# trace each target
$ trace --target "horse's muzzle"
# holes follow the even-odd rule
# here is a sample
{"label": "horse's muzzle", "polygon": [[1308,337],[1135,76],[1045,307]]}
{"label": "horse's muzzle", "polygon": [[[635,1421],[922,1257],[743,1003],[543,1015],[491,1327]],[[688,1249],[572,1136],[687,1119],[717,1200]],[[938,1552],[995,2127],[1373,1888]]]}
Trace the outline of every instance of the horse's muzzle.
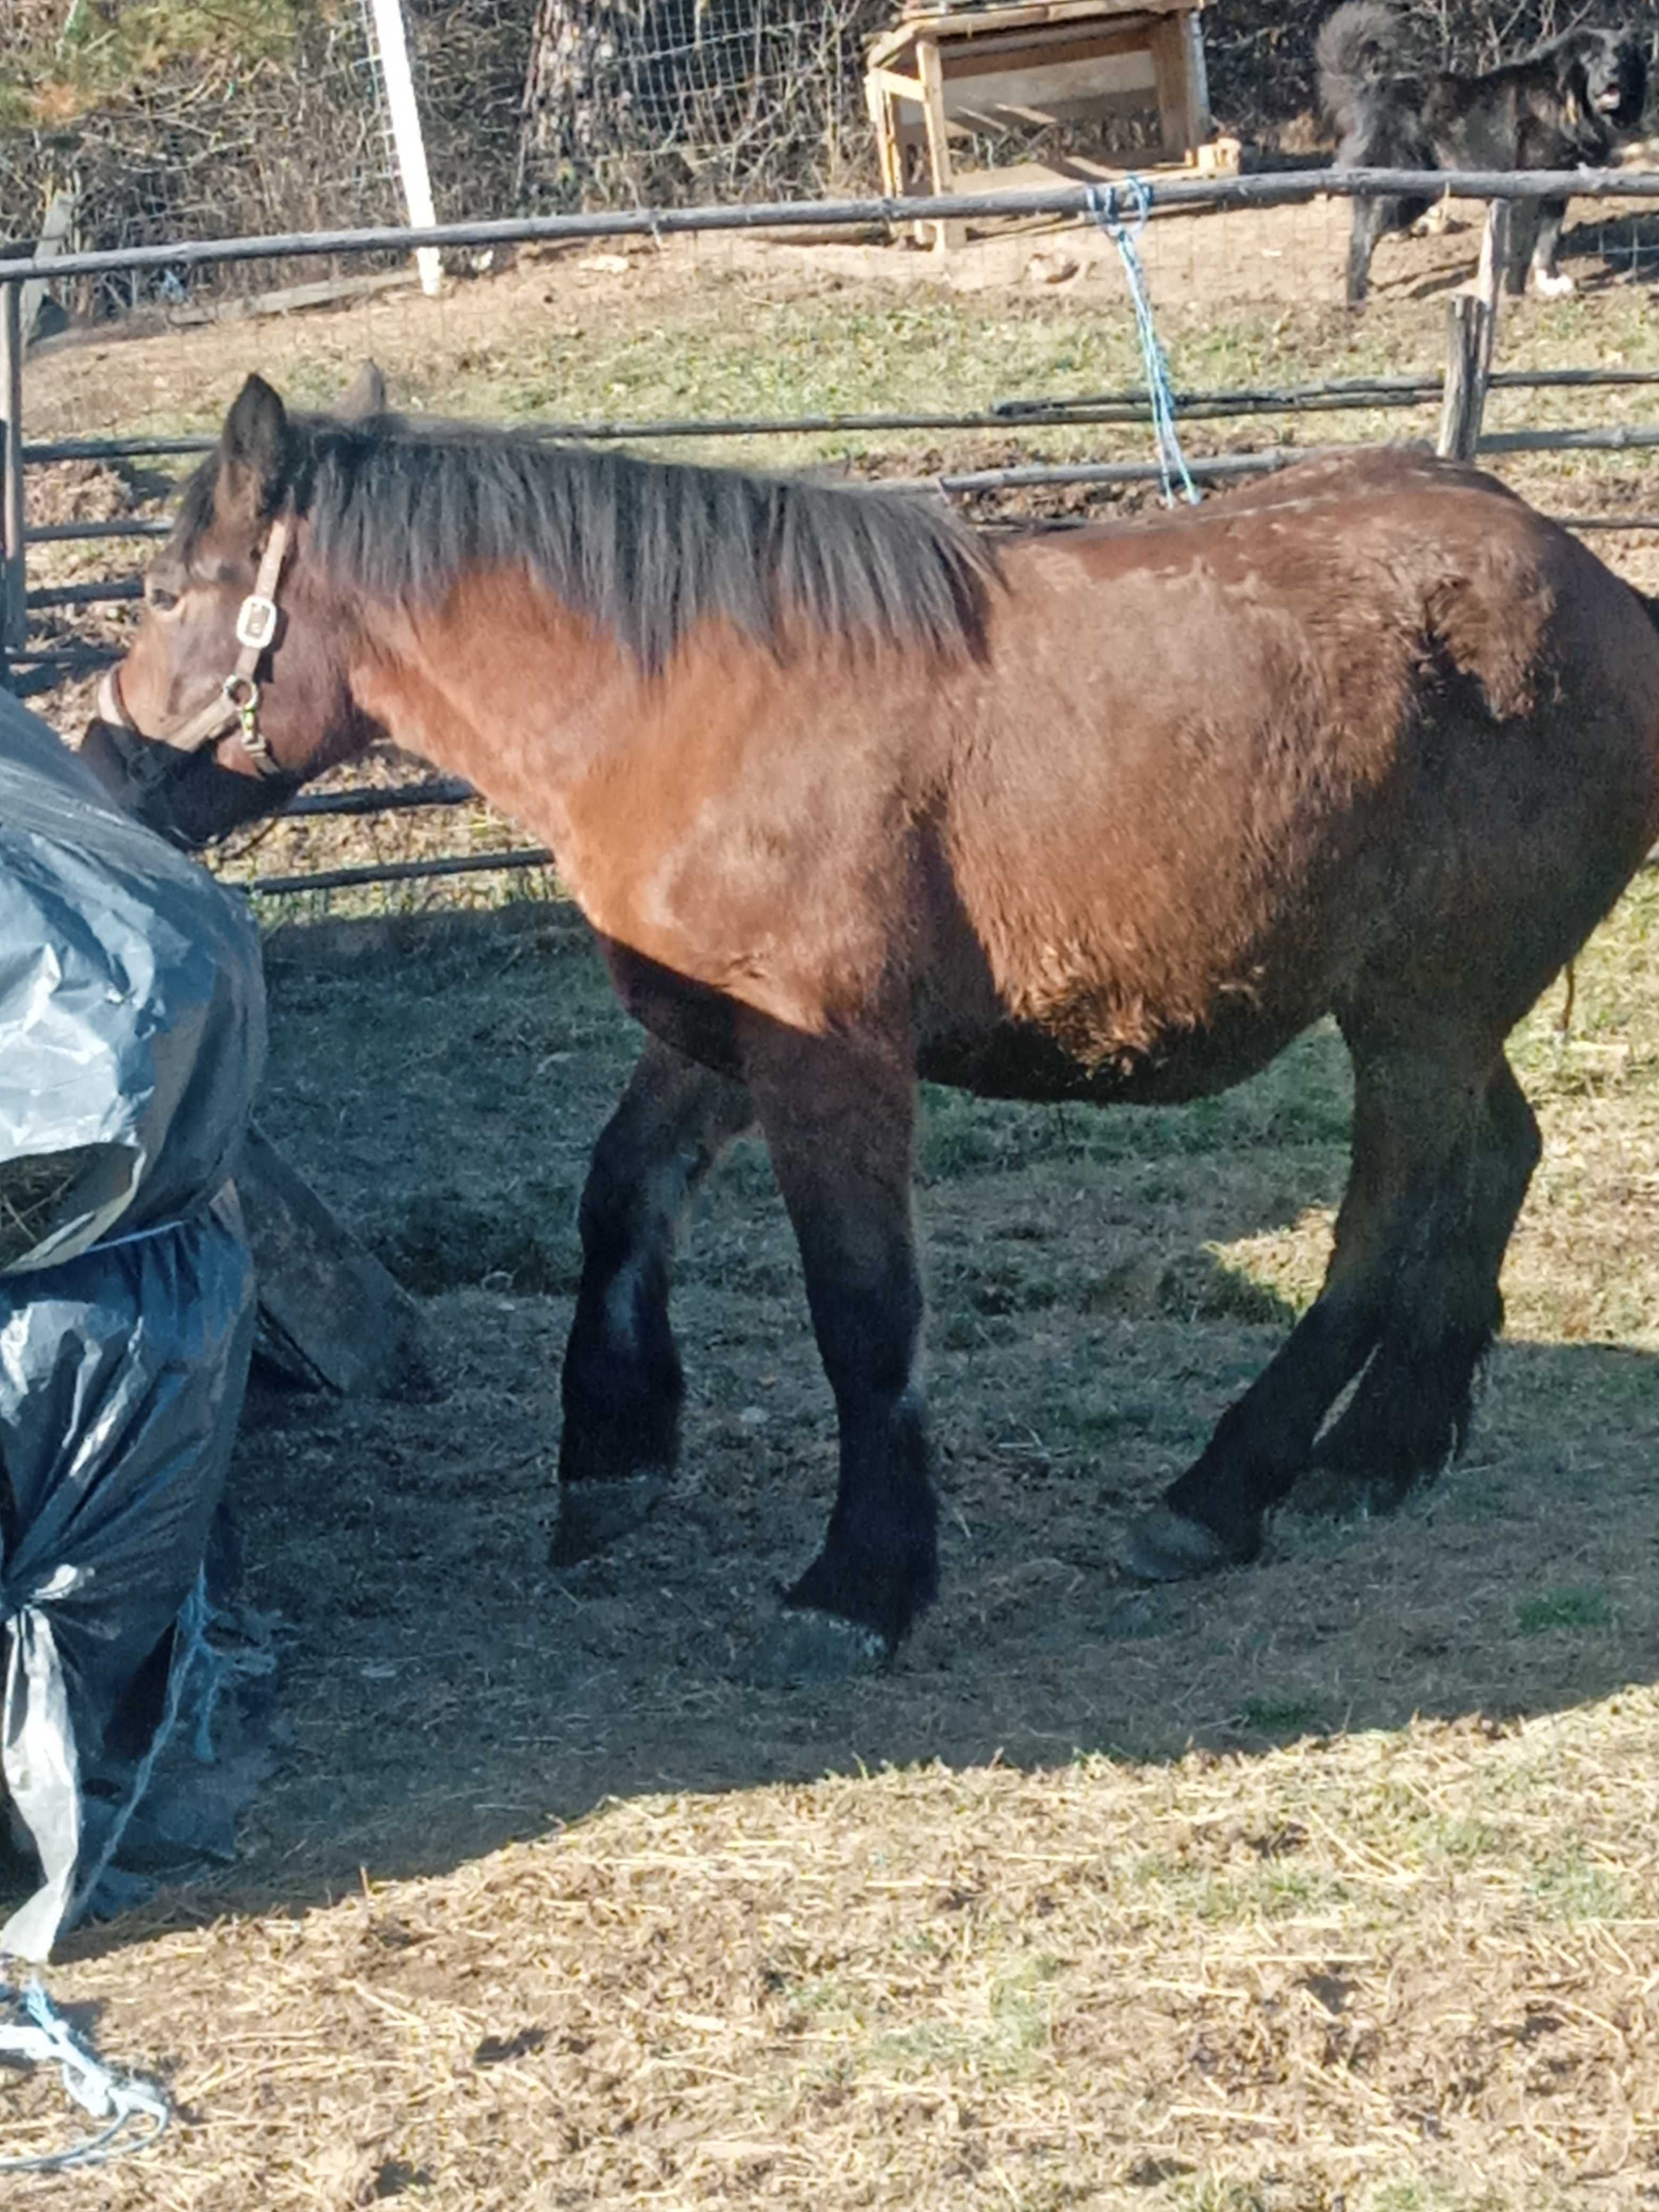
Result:
{"label": "horse's muzzle", "polygon": [[190,847],[173,821],[162,794],[176,762],[168,749],[145,739],[125,708],[114,668],[106,672],[97,694],[98,712],[88,724],[78,748],[78,756],[108,798],[123,811],[173,842]]}
{"label": "horse's muzzle", "polygon": [[125,811],[137,813],[143,784],[134,753],[143,740],[134,738],[128,730],[100,716],[89,720],[78,748],[78,756],[106,793]]}

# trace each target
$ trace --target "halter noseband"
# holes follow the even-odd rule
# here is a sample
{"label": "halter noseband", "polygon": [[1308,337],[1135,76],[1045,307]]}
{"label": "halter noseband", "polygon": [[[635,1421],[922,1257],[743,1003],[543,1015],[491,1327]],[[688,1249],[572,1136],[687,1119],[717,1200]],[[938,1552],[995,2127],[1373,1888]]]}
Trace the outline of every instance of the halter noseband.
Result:
{"label": "halter noseband", "polygon": [[[195,753],[215,744],[238,728],[241,744],[262,775],[283,775],[257,722],[260,688],[254,674],[264,654],[275,641],[279,618],[276,593],[289,548],[293,517],[292,505],[285,507],[274,520],[262,552],[252,592],[240,602],[234,632],[240,649],[234,668],[222,682],[219,692],[179,731],[161,740],[172,752]],[[104,721],[142,737],[122,700],[116,668],[107,670],[98,690],[98,714]]]}

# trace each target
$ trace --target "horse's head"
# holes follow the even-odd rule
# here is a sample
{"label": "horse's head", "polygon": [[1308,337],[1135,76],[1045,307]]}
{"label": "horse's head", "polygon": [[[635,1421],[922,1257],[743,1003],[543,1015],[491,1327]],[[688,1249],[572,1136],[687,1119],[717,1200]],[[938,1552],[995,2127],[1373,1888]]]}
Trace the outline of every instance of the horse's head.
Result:
{"label": "horse's head", "polygon": [[[106,677],[81,755],[125,810],[179,843],[199,848],[281,806],[298,787],[328,766],[363,749],[377,732],[354,705],[349,683],[350,630],[337,599],[307,558],[310,439],[270,385],[251,375],[228,415],[217,448],[188,483],[172,534],[147,570],[141,626],[126,657]],[[379,412],[385,400],[379,372],[367,366],[341,410],[344,415]]]}

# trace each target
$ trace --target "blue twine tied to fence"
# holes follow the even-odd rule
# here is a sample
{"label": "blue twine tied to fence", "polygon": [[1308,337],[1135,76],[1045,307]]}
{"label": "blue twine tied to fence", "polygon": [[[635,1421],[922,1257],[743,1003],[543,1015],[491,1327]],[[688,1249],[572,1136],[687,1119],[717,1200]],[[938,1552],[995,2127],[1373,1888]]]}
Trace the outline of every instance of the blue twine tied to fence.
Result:
{"label": "blue twine tied to fence", "polygon": [[1118,248],[1134,313],[1145,371],[1165,505],[1175,504],[1175,480],[1177,475],[1188,501],[1197,504],[1200,498],[1184,459],[1175,424],[1176,400],[1166,358],[1158,336],[1138,246],[1152,207],[1152,189],[1139,175],[1129,174],[1124,186],[1133,197],[1135,215],[1132,229],[1118,213],[1118,185],[1109,181],[1090,185],[1085,203],[1100,228]]}
{"label": "blue twine tied to fence", "polygon": [[165,2132],[172,2115],[168,2099],[156,2085],[136,2077],[125,2076],[106,2067],[58,2014],[39,1978],[32,1978],[20,1992],[0,1983],[0,2004],[27,2015],[13,2023],[0,2022],[0,2053],[31,2063],[58,2063],[66,2092],[88,2115],[108,2123],[100,2133],[61,2151],[0,2159],[0,2173],[46,2172],[98,2166],[152,2144]]}
{"label": "blue twine tied to fence", "polygon": [[[100,2134],[58,2151],[22,2157],[0,2157],[0,2174],[52,2172],[99,2166],[150,2146],[166,2131],[173,2114],[170,2101],[156,2084],[108,2069],[58,2014],[39,1977],[33,1977],[20,1990],[0,1979],[0,2016],[9,2009],[13,2019],[0,2018],[0,2056],[31,2064],[57,2063],[67,2094],[92,2117],[107,2123]],[[178,1616],[175,1644],[161,1717],[99,1851],[77,1887],[76,1910],[84,1908],[111,1863],[179,1720],[187,1679],[197,1669],[206,1669],[193,1750],[204,1763],[212,1759],[211,1721],[226,1663],[207,1638],[214,1613],[202,1569]]]}

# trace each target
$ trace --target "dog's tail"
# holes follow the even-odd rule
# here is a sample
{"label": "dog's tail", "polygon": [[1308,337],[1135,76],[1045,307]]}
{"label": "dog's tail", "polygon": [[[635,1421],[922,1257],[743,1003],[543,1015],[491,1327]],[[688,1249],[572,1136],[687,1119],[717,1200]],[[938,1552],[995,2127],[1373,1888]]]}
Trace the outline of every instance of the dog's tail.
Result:
{"label": "dog's tail", "polygon": [[1339,135],[1346,136],[1353,129],[1365,88],[1401,72],[1407,64],[1407,37],[1399,15],[1384,0],[1347,0],[1324,21],[1316,40],[1315,58],[1320,106],[1326,118]]}

